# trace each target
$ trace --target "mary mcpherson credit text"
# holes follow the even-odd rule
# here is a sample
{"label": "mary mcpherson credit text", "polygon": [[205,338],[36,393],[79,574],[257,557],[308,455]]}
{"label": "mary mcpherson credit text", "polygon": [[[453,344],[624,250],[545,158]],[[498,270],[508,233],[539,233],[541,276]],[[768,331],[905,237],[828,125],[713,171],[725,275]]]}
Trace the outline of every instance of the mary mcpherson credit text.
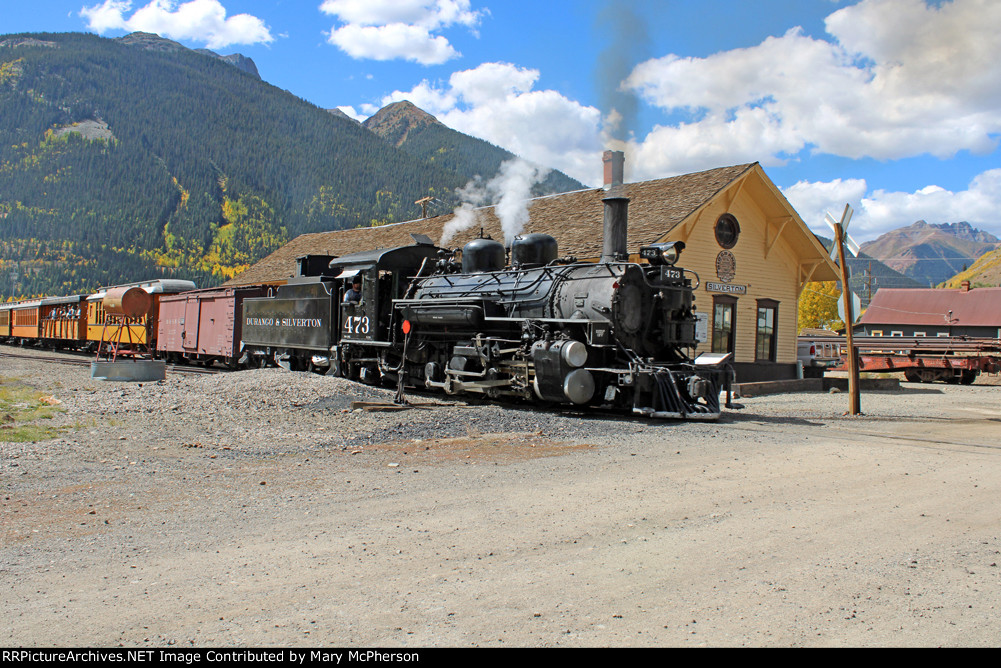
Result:
{"label": "mary mcpherson credit text", "polygon": [[88,649],[84,650],[3,650],[0,655],[4,663],[65,662],[97,663],[114,662],[178,664],[192,665],[198,663],[259,663],[303,665],[307,663],[341,665],[375,662],[404,663],[419,663],[419,652],[387,652],[375,650],[355,650],[345,651],[323,650],[98,650]]}

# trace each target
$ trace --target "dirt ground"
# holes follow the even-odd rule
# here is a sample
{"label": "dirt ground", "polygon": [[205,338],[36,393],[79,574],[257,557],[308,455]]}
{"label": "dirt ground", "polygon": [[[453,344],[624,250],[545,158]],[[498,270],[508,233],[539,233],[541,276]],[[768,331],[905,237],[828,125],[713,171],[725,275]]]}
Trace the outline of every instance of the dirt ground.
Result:
{"label": "dirt ground", "polygon": [[[90,381],[85,370],[3,359],[0,377],[30,382],[63,401],[67,431],[52,442],[6,445],[0,465],[0,578],[4,611],[0,646],[685,646],[998,646],[1001,579],[1001,385],[904,385],[900,391],[862,394],[863,417],[846,417],[847,394],[791,394],[753,398],[715,423],[665,422],[428,402],[403,414],[369,414],[297,398],[285,407],[251,403],[238,416],[206,412],[197,391],[230,392],[217,376],[138,388]],[[251,377],[261,393],[281,397],[288,375],[260,373]],[[415,435],[417,426],[449,424],[449,436]],[[317,396],[341,390],[333,379],[313,378]],[[497,419],[513,421],[504,431],[490,431]],[[116,400],[139,408],[118,412]]]}

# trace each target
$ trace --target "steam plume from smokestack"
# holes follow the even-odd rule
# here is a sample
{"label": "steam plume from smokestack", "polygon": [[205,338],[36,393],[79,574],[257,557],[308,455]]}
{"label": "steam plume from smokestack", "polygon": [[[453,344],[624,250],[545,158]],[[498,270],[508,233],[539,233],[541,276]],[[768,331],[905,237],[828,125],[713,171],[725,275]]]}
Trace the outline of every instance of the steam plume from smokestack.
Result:
{"label": "steam plume from smokestack", "polygon": [[599,34],[610,38],[611,42],[600,54],[594,69],[604,123],[605,142],[606,147],[626,151],[628,142],[638,130],[638,115],[639,101],[633,92],[623,88],[623,83],[637,64],[648,57],[650,49],[650,40],[646,30],[646,23],[636,12],[620,1],[608,2],[596,18],[596,28]]}
{"label": "steam plume from smokestack", "polygon": [[484,184],[482,177],[476,177],[456,192],[462,200],[462,204],[454,210],[454,218],[444,226],[440,244],[446,246],[457,233],[470,229],[480,222],[480,215],[477,208],[491,203],[495,204],[495,212],[501,223],[506,245],[511,243],[514,237],[522,233],[529,218],[529,210],[532,187],[546,178],[550,170],[527,162],[518,157],[502,164],[496,176]]}

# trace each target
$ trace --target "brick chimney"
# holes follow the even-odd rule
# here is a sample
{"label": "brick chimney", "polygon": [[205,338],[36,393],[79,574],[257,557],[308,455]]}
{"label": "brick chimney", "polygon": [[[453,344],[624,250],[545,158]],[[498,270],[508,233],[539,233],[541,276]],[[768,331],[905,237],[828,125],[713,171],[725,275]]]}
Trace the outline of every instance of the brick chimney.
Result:
{"label": "brick chimney", "polygon": [[966,280],[961,282],[961,286],[960,291],[965,293],[970,291],[971,285],[970,281]]}
{"label": "brick chimney", "polygon": [[608,190],[614,187],[622,185],[624,180],[624,152],[620,151],[605,150],[603,154],[604,176],[604,182],[603,189]]}

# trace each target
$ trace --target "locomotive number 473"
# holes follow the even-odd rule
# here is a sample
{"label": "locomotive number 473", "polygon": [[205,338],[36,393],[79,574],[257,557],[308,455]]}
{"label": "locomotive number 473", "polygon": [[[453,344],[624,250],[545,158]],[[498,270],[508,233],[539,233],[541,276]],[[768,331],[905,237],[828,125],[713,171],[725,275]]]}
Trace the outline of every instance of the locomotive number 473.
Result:
{"label": "locomotive number 473", "polygon": [[368,334],[370,330],[370,320],[368,316],[353,316],[345,318],[344,331],[349,334]]}

